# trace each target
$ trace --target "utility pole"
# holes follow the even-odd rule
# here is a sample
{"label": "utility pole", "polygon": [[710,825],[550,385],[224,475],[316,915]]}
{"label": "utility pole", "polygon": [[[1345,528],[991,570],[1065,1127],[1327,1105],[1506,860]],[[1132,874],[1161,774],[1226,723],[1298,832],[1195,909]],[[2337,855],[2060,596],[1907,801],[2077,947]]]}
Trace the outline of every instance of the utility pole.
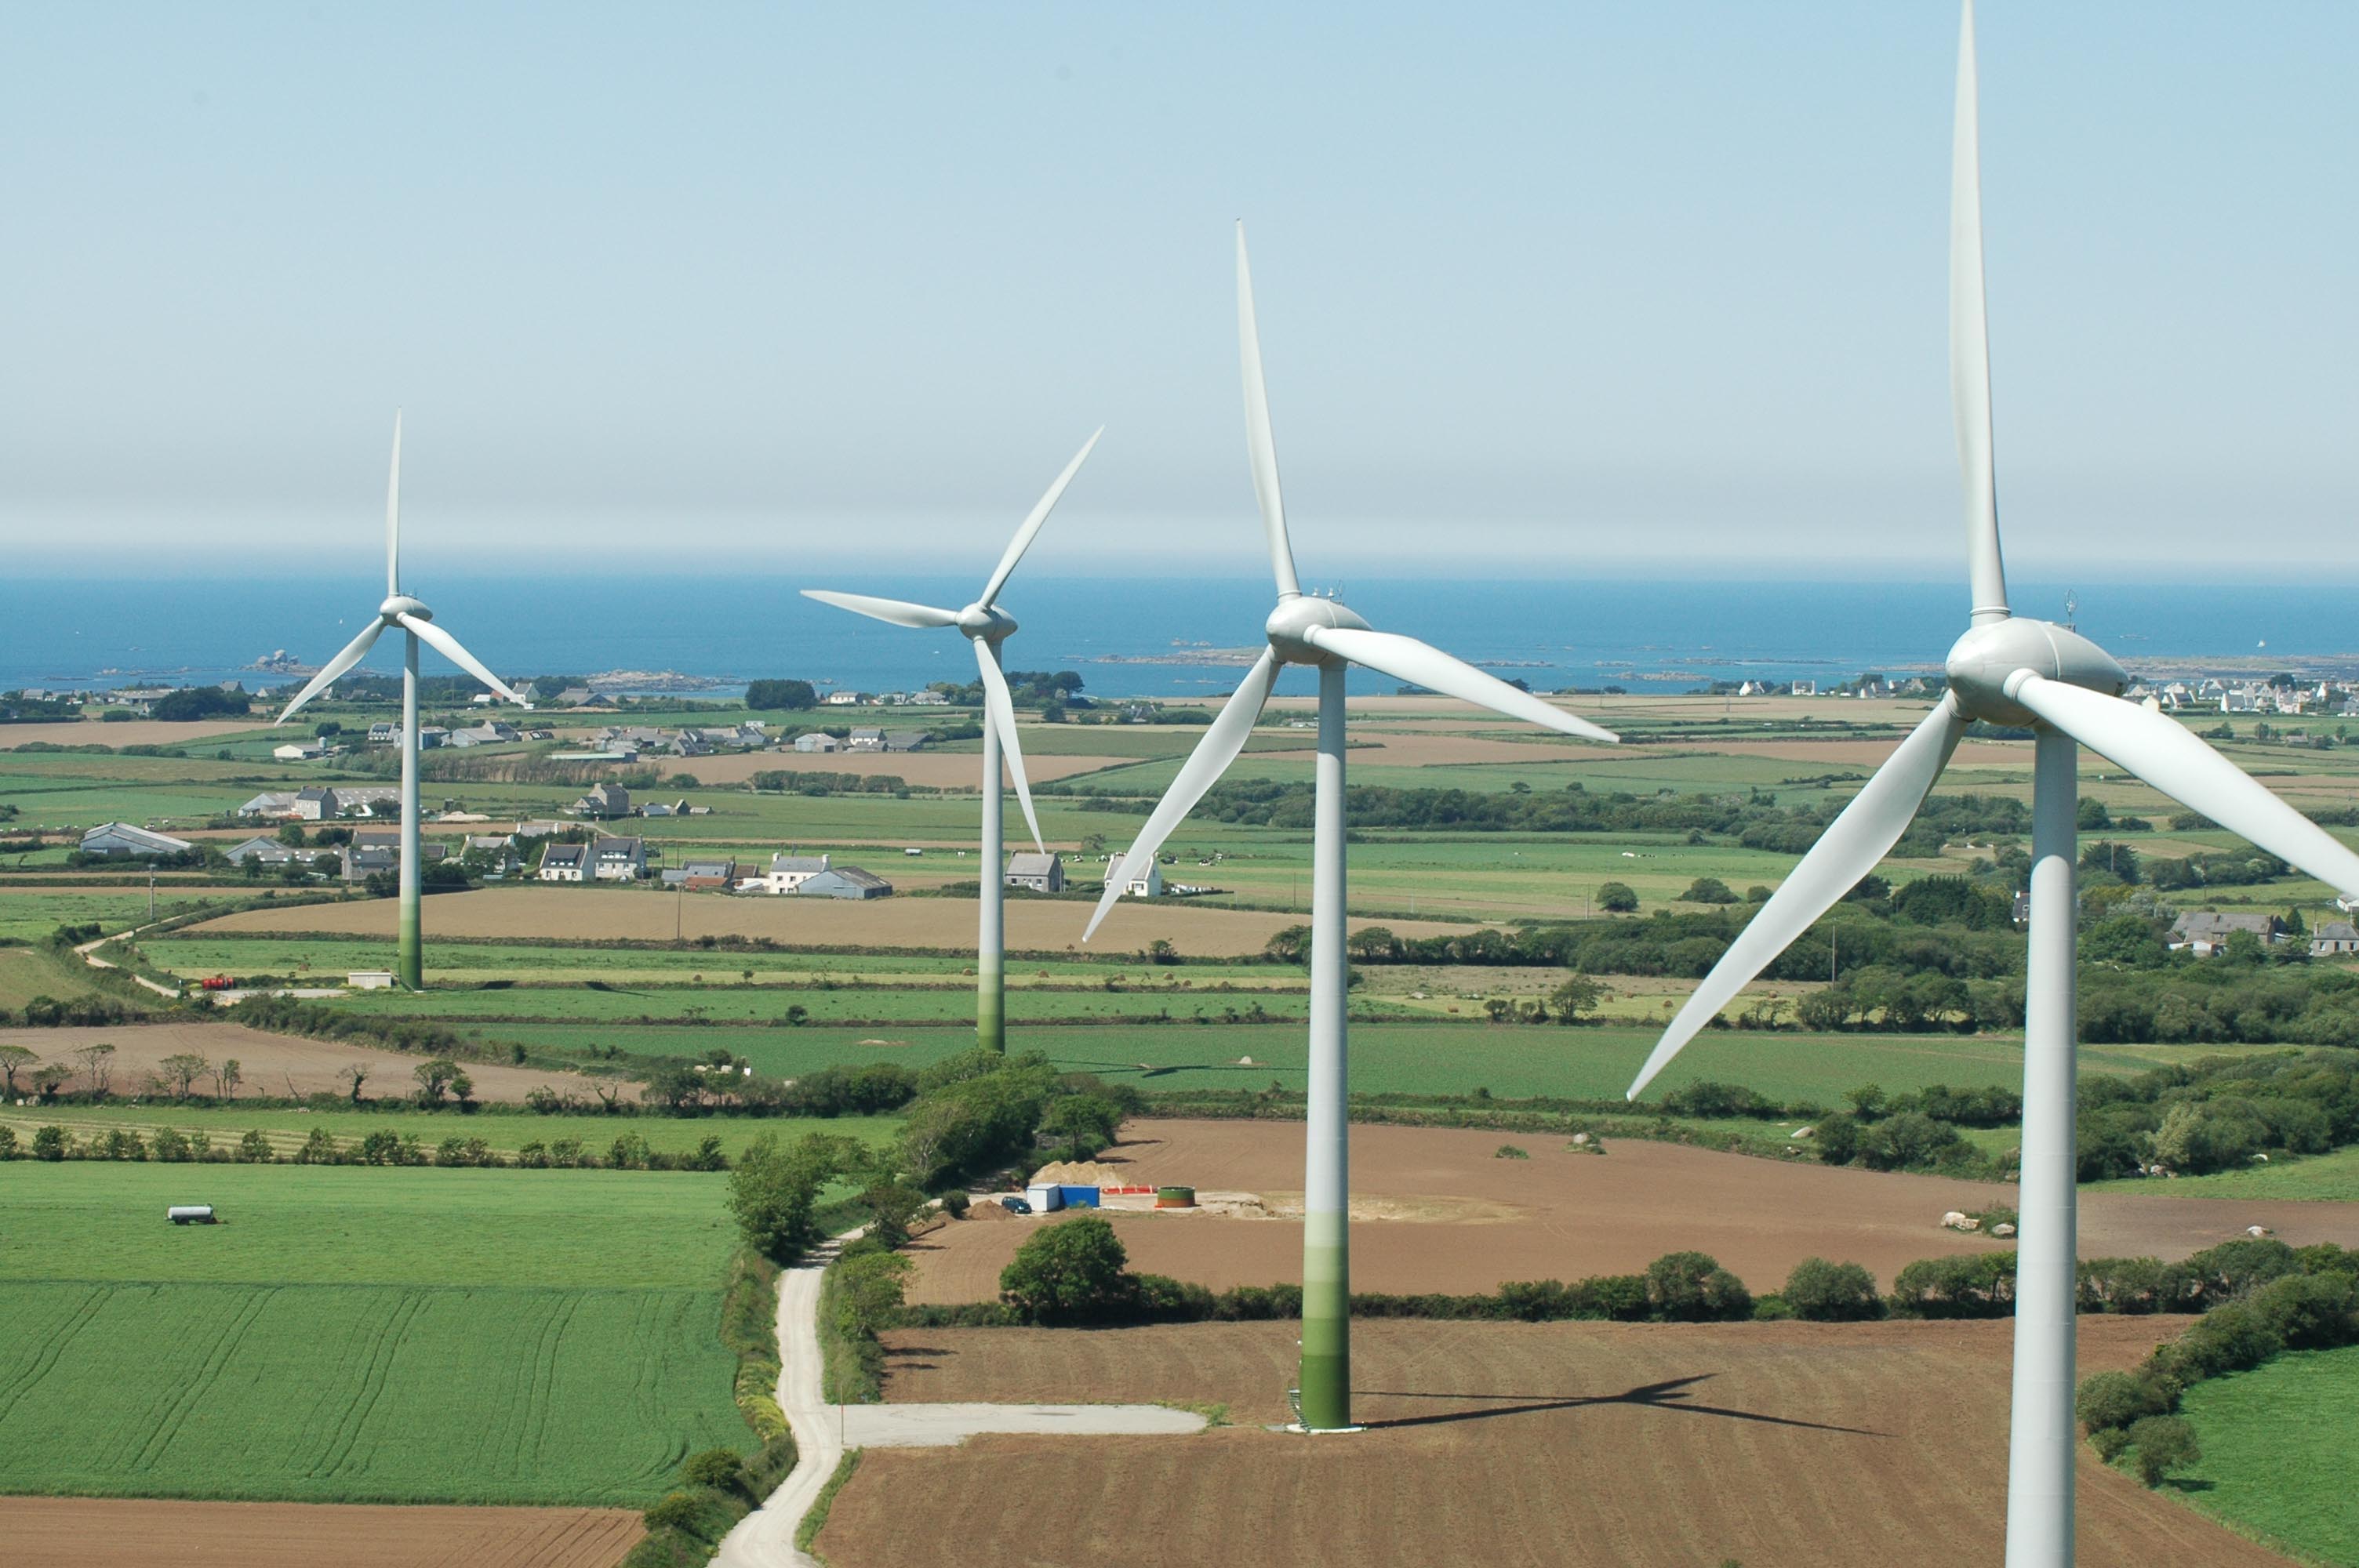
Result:
{"label": "utility pole", "polygon": [[152,868],[150,873],[150,904],[148,917],[151,924],[156,920],[156,874]]}

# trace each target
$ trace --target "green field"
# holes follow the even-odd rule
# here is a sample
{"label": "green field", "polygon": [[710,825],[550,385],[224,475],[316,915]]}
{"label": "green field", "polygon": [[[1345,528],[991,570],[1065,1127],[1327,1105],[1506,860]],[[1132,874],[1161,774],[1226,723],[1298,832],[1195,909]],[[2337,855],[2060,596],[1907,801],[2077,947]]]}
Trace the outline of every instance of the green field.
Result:
{"label": "green field", "polygon": [[[1501,1098],[1620,1098],[1659,1033],[1635,1028],[1368,1023],[1351,1029],[1352,1087],[1359,1093],[1464,1095],[1484,1087]],[[2019,1040],[1990,1037],[1769,1034],[1713,1031],[1699,1038],[1663,1076],[1649,1098],[1698,1078],[1743,1084],[1774,1099],[1837,1106],[1845,1091],[1872,1082],[1894,1093],[1932,1085],[2020,1087],[2022,1054]],[[1010,1049],[1041,1051],[1065,1070],[1093,1072],[1152,1091],[1303,1086],[1308,1042],[1302,1024],[1175,1024],[1012,1028]],[[648,1055],[686,1055],[725,1045],[766,1074],[791,1076],[831,1065],[889,1061],[916,1068],[973,1045],[972,1033],[955,1028],[709,1028],[610,1024],[590,1031],[569,1025],[514,1024],[486,1029],[487,1037],[575,1050],[590,1043]],[[2217,1047],[2100,1046],[2082,1049],[2083,1073],[2125,1073],[2220,1051]]]}
{"label": "green field", "polygon": [[[721,1204],[723,1177],[709,1175],[19,1162],[0,1169],[8,1217],[0,1240],[0,1491],[328,1500],[644,1504],[660,1494],[685,1453],[751,1443],[730,1398],[734,1361],[718,1343],[719,1281],[733,1238]],[[174,1227],[162,1216],[173,1202],[212,1202],[225,1224]]]}
{"label": "green field", "polygon": [[2269,1163],[2205,1175],[2173,1178],[2162,1186],[2149,1179],[2129,1178],[2094,1184],[2105,1187],[2166,1193],[2170,1196],[2204,1197],[2247,1200],[2283,1199],[2359,1202],[2359,1145],[2311,1157],[2272,1152]]}
{"label": "green field", "polygon": [[2359,1346],[2340,1349],[2288,1353],[2256,1369],[2201,1382],[2185,1393],[2181,1412],[2197,1428],[2203,1460],[2176,1486],[2195,1508],[2324,1563],[2359,1564],[2359,1507],[2354,1506],[2348,1438],[2359,1426]]}
{"label": "green field", "polygon": [[[975,993],[970,983],[917,988],[865,987],[821,989],[737,985],[682,986],[603,989],[528,987],[407,993],[385,989],[360,993],[335,1004],[342,1011],[386,1016],[481,1023],[489,1036],[510,1038],[503,1020],[577,1021],[584,1027],[613,1022],[750,1023],[781,1022],[788,1006],[800,1006],[817,1022],[879,1021],[921,1024],[974,1021]],[[1138,1018],[1167,1011],[1177,1020],[1225,1017],[1224,1008],[1258,1005],[1274,1017],[1304,1017],[1309,1004],[1305,991],[1246,993],[1082,990],[1016,988],[1006,999],[1009,1022]],[[1362,1011],[1409,1013],[1405,1006],[1377,999],[1354,1002]]]}

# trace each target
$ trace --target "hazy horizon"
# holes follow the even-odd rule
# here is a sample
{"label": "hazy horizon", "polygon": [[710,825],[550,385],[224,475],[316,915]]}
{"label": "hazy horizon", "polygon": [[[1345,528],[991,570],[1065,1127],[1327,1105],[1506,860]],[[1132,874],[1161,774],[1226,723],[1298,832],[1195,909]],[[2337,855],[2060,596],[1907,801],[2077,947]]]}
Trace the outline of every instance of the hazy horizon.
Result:
{"label": "hazy horizon", "polygon": [[[1762,577],[1787,579],[1939,581],[1963,570],[1944,338],[1953,5],[1828,4],[1799,15],[1694,0],[1642,12],[1364,7],[1351,27],[1244,7],[1187,13],[626,10],[20,8],[0,21],[0,166],[13,196],[11,369],[0,394],[0,533],[16,578],[70,576],[97,555],[191,551],[190,571],[374,572],[393,408],[406,408],[406,535],[416,569],[876,572],[985,568],[1029,503],[1093,427],[1108,434],[1041,542],[1034,568],[1070,576],[1245,576],[1261,560],[1237,395],[1230,223],[1248,220],[1278,446],[1304,579]],[[2003,518],[2017,574],[2159,581],[2359,581],[2356,213],[2337,199],[2358,135],[2359,9],[2114,4],[1982,10],[1984,170]]]}

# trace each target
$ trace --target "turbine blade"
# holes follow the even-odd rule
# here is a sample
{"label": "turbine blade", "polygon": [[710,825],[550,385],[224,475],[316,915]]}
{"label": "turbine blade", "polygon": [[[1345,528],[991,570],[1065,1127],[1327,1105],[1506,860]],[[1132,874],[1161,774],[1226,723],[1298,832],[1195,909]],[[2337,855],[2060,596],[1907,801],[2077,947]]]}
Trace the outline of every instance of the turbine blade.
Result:
{"label": "turbine blade", "polygon": [[[1279,666],[1274,651],[1266,649],[1210,726],[1121,860],[1125,869],[1152,864],[1159,847],[1245,748],[1254,723],[1275,687]],[[1105,890],[1083,934],[1084,942],[1090,939],[1119,897],[1127,878],[1109,875]]]}
{"label": "turbine blade", "polygon": [[284,723],[297,711],[361,661],[383,631],[386,623],[380,619],[375,619],[324,665],[287,706],[273,725]]}
{"label": "turbine blade", "polygon": [[1900,838],[1947,763],[1966,725],[1951,699],[1945,696],[1854,798],[1726,951],[1671,1022],[1625,1095],[1634,1099],[1730,1000],[1873,869]]}
{"label": "turbine blade", "polygon": [[[982,639],[971,639],[982,676],[986,719],[998,733],[1005,760],[1015,784],[1025,817],[1038,849],[1045,850],[1034,809],[1017,737],[1012,697],[1006,677],[992,649]],[[999,788],[998,779],[985,780],[986,789]]]}
{"label": "turbine blade", "polygon": [[905,601],[826,590],[800,590],[805,597],[895,624],[916,628],[940,628],[958,624],[958,612]]}
{"label": "turbine blade", "polygon": [[399,485],[402,414],[397,409],[387,499],[387,591],[389,596],[398,595],[399,531]]}
{"label": "turbine blade", "polygon": [[1255,489],[1263,517],[1274,576],[1280,598],[1298,597],[1299,589],[1287,530],[1255,311],[1243,221],[1236,229],[1239,329],[1248,454]]}
{"label": "turbine blade", "polygon": [[1973,621],[1976,625],[2009,615],[1997,514],[1994,436],[1980,199],[1976,59],[1973,0],[1965,0],[1962,23],[1955,106],[1951,207],[1950,342],[1954,416],[1964,491]]}
{"label": "turbine blade", "polygon": [[2010,682],[2012,697],[2041,719],[2179,801],[2271,853],[2334,887],[2345,899],[2359,896],[2359,856],[2170,718],[2134,703],[2033,675]]}
{"label": "turbine blade", "polygon": [[1103,435],[1103,426],[1088,440],[1054,481],[1019,527],[977,601],[987,607],[994,604],[1014,569]]}
{"label": "turbine blade", "polygon": [[396,617],[400,624],[501,696],[522,706],[524,699],[459,643],[455,637],[435,623],[404,611]]}
{"label": "turbine blade", "polygon": [[1570,735],[1611,742],[1619,741],[1615,734],[1540,699],[1426,643],[1406,636],[1366,630],[1318,627],[1305,632],[1304,636],[1318,647],[1395,678],[1435,690]]}

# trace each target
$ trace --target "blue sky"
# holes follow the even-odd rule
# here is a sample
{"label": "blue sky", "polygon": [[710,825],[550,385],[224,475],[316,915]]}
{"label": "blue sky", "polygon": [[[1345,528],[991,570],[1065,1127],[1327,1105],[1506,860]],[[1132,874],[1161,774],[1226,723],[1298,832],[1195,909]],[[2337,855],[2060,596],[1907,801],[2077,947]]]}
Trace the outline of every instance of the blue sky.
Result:
{"label": "blue sky", "polygon": [[[1248,220],[1280,452],[1306,580],[1411,573],[1940,576],[1962,569],[1943,333],[1947,157],[1956,15],[1946,0],[1802,5],[1406,7],[159,5],[12,6],[0,16],[0,172],[11,236],[0,257],[0,540],[27,569],[69,568],[89,547],[205,540],[213,561],[340,562],[375,549],[391,409],[408,407],[408,531],[418,557],[515,567],[791,569],[807,563],[982,565],[1090,428],[1109,432],[1039,548],[1063,574],[1254,570],[1258,547],[1238,411],[1229,223]],[[2190,579],[2214,574],[2359,578],[2359,292],[2354,289],[2359,6],[1995,1],[1981,16],[1985,173],[2003,511],[2017,569]]]}

